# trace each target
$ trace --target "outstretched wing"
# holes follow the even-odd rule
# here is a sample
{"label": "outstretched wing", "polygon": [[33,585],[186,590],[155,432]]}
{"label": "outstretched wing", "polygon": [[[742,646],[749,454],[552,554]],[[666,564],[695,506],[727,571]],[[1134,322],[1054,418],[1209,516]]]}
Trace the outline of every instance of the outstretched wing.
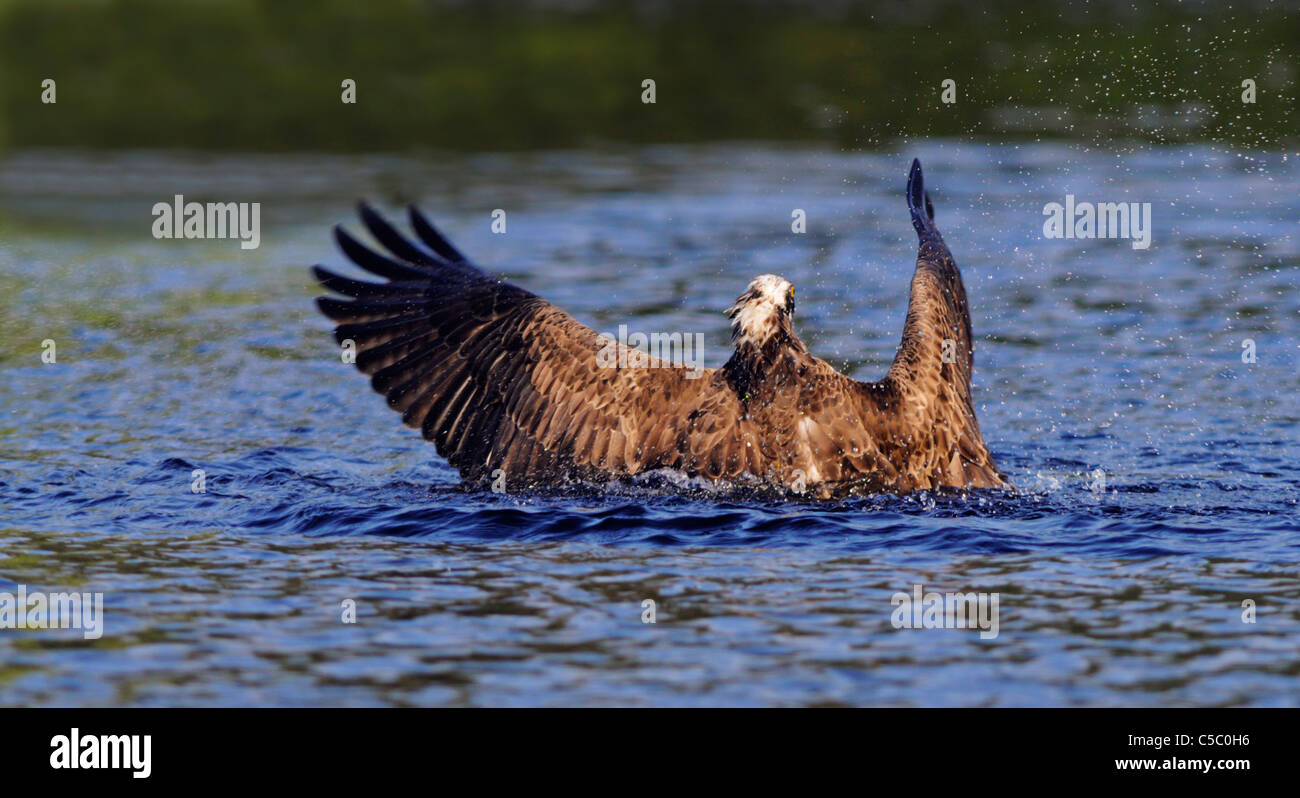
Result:
{"label": "outstretched wing", "polygon": [[907,188],[908,207],[920,242],[902,340],[897,355],[884,381],[865,386],[872,403],[879,407],[883,416],[897,418],[895,433],[909,438],[901,453],[905,472],[915,478],[917,487],[999,487],[1006,484],[981,436],[972,401],[970,382],[973,364],[973,342],[967,297],[959,270],[934,221],[934,208],[924,187],[920,160],[913,160]]}
{"label": "outstretched wing", "polygon": [[317,266],[312,270],[323,286],[347,299],[319,298],[318,308],[337,324],[336,340],[355,342],[357,366],[407,425],[418,429],[467,480],[479,480],[503,468],[509,486],[524,486],[561,477],[633,474],[651,467],[693,465],[691,450],[704,427],[735,430],[738,413],[711,370],[692,380],[685,369],[661,362],[638,350],[623,349],[624,360],[616,358],[621,344],[610,342],[557,307],[526,290],[491,277],[472,264],[413,207],[410,212],[411,224],[423,247],[407,239],[374,210],[362,204],[359,213],[369,232],[393,257],[369,249],[338,226],[334,232],[340,248],[357,266],[388,281],[382,284],[352,280]]}

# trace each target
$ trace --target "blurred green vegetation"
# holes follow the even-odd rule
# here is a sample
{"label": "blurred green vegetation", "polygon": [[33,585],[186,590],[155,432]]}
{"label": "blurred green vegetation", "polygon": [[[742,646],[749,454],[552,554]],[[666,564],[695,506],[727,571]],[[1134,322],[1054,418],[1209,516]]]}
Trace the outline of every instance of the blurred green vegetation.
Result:
{"label": "blurred green vegetation", "polygon": [[[0,146],[342,151],[499,150],[581,146],[594,142],[675,142],[726,139],[820,140],[848,147],[867,147],[916,136],[1125,138],[1155,141],[1211,140],[1234,146],[1273,148],[1298,136],[1294,114],[1300,14],[1268,3],[1228,13],[1212,3],[1158,3],[1139,13],[1124,4],[1094,5],[1084,14],[1063,3],[970,3],[938,0],[817,10],[772,2],[649,3],[564,6],[489,2],[450,4],[409,0],[227,0],[0,0]],[[41,104],[41,80],[57,80],[57,104]],[[357,104],[340,102],[344,78],[357,81]],[[957,103],[940,103],[940,82],[956,81]],[[1257,103],[1241,102],[1243,78],[1257,81]],[[642,80],[656,80],[657,103],[642,104]]]}

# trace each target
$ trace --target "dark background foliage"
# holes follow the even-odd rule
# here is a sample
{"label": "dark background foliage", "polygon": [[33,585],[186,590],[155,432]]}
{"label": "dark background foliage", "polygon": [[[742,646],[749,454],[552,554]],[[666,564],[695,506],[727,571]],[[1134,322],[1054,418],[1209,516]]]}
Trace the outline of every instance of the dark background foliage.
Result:
{"label": "dark background foliage", "polygon": [[[18,0],[0,3],[0,142],[8,146],[342,151],[497,150],[582,146],[594,142],[675,142],[726,139],[819,140],[850,147],[869,147],[909,136],[1127,138],[1154,142],[1208,140],[1250,147],[1295,137],[1296,57],[1300,50],[1300,13],[1277,4],[1159,3],[1137,10],[1129,3],[943,2],[856,5],[735,2],[541,3],[298,0],[175,3],[170,0]],[[45,77],[57,80],[58,103],[40,103],[40,85]],[[339,102],[345,77],[358,82],[358,104]],[[650,77],[658,83],[655,105],[641,103],[641,82]],[[940,81],[956,80],[958,102],[940,103]],[[1241,81],[1257,80],[1258,102],[1241,103]]]}

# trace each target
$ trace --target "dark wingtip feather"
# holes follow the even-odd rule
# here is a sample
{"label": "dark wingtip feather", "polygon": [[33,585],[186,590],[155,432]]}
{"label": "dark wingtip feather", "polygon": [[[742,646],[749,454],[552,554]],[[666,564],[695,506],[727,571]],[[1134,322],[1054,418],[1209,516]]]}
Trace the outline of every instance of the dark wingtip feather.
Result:
{"label": "dark wingtip feather", "polygon": [[338,276],[323,267],[322,265],[312,265],[311,270],[313,276],[323,287],[328,288],[328,284],[329,280]]}
{"label": "dark wingtip feather", "polygon": [[467,258],[439,232],[421,211],[412,204],[408,209],[411,224],[418,237],[439,255],[454,263],[467,262]]}
{"label": "dark wingtip feather", "polygon": [[374,207],[364,200],[359,200],[356,205],[356,210],[364,225],[373,233],[374,226],[386,224],[386,221]]}
{"label": "dark wingtip feather", "polygon": [[339,247],[352,262],[359,267],[374,274],[391,280],[406,281],[418,281],[427,280],[435,275],[433,271],[395,260],[372,250],[362,244],[340,225],[334,225],[334,237]]}
{"label": "dark wingtip feather", "polygon": [[357,315],[354,303],[330,297],[318,297],[315,301],[321,313],[333,321],[344,322],[354,319]]}
{"label": "dark wingtip feather", "polygon": [[914,227],[920,239],[924,239],[928,236],[938,233],[932,224],[933,218],[933,206],[924,185],[923,171],[919,159],[914,159],[910,169],[907,187],[906,196]]}
{"label": "dark wingtip feather", "polygon": [[443,269],[450,264],[445,260],[419,247],[400,232],[380,213],[365,201],[360,201],[358,205],[358,213],[364,225],[377,241],[396,257],[408,263],[420,266],[431,266]]}
{"label": "dark wingtip feather", "polygon": [[381,284],[351,279],[332,272],[319,265],[312,266],[312,272],[315,277],[326,289],[342,295],[359,299],[386,299],[411,297],[413,290],[410,283],[393,282]]}

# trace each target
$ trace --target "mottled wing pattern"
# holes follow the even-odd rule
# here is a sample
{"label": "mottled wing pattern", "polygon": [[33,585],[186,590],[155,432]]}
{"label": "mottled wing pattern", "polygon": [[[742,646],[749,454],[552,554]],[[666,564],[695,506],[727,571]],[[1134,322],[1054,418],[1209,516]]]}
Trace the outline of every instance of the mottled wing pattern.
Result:
{"label": "mottled wing pattern", "polygon": [[969,387],[973,364],[973,341],[966,293],[957,265],[935,225],[933,206],[924,188],[920,164],[914,160],[909,178],[908,202],[919,241],[918,259],[911,289],[902,342],[885,380],[864,386],[868,404],[881,414],[879,445],[893,449],[891,459],[900,472],[904,489],[936,487],[1000,487],[1006,484],[981,436]]}
{"label": "mottled wing pattern", "polygon": [[802,438],[807,441],[812,459],[819,461],[818,475],[829,482],[841,484],[842,488],[863,492],[910,489],[911,483],[900,472],[896,464],[905,428],[898,410],[898,404],[883,385],[862,383],[837,372],[827,363],[815,358],[815,365],[808,370],[814,375],[804,392],[804,406],[809,409],[804,418],[817,420],[817,424],[805,423]]}
{"label": "mottled wing pattern", "polygon": [[902,478],[893,460],[902,446],[893,442],[904,438],[905,424],[896,404],[887,394],[893,387],[885,384],[865,384],[841,374],[799,346],[788,349],[773,363],[764,380],[747,394],[745,417],[753,421],[755,455],[768,479],[793,492],[828,497],[846,494],[908,489],[912,482]]}
{"label": "mottled wing pattern", "polygon": [[313,271],[324,287],[347,298],[319,298],[320,311],[337,323],[336,340],[355,342],[356,364],[407,425],[418,429],[468,481],[479,481],[501,468],[510,488],[547,483],[570,477],[596,479],[668,466],[720,477],[736,469],[740,421],[737,401],[717,389],[717,373],[711,370],[692,380],[684,368],[668,367],[639,350],[624,350],[631,368],[601,367],[596,356],[609,342],[559,308],[521,288],[488,276],[470,262],[412,207],[411,224],[423,246],[412,243],[373,210],[363,205],[360,216],[372,235],[392,256],[371,250],[339,227],[334,231],[340,247],[357,266],[388,281],[381,284],[348,279],[318,266]]}

